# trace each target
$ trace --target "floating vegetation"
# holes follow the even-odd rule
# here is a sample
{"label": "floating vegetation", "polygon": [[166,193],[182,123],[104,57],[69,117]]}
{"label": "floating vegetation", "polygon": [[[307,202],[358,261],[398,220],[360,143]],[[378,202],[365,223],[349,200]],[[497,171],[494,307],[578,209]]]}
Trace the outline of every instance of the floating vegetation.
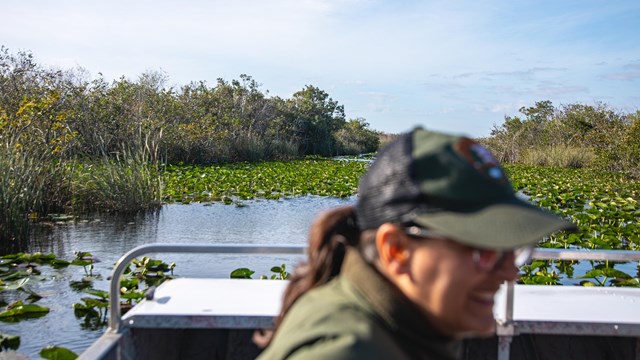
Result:
{"label": "floating vegetation", "polygon": [[[636,221],[640,216],[640,183],[631,179],[620,173],[610,173],[588,169],[570,169],[515,164],[505,166],[516,189],[536,204],[570,220],[578,225],[579,231],[574,233],[561,232],[544,239],[539,247],[631,250],[640,250],[640,227]],[[266,199],[279,199],[284,197],[310,194],[326,196],[348,197],[356,193],[358,180],[368,166],[369,162],[308,158],[302,161],[280,162],[243,163],[207,166],[175,165],[167,166],[164,173],[166,185],[166,201],[187,203],[194,202],[217,202],[242,206],[242,200],[259,198]],[[555,261],[536,261],[522,269],[521,282],[528,284],[561,284],[566,279],[574,279],[574,268],[577,262]],[[629,274],[614,268],[617,263],[588,262],[592,269],[587,269],[582,285],[638,286],[638,274]],[[250,278],[253,274],[250,269],[234,272],[233,277]]]}
{"label": "floating vegetation", "polygon": [[7,334],[0,332],[0,352],[8,350],[16,350],[19,348],[20,344],[20,336]]}
{"label": "floating vegetation", "polygon": [[40,356],[45,359],[54,360],[73,360],[79,357],[78,355],[67,348],[55,346],[48,346],[40,350]]}
{"label": "floating vegetation", "polygon": [[[572,221],[578,226],[578,231],[574,233],[561,232],[553,235],[543,241],[539,246],[549,248],[615,250],[640,250],[640,227],[637,220],[640,216],[640,182],[632,180],[620,173],[597,172],[589,169],[571,169],[522,165],[510,165],[506,167],[515,188],[530,198],[532,202]],[[639,287],[640,265],[637,266],[637,273],[633,275],[616,268],[620,263],[609,261],[590,261],[583,264],[587,269],[585,274],[580,276],[580,284],[584,286],[620,286]],[[526,284],[559,284],[574,277],[574,268],[579,262],[563,261],[546,261],[537,260],[522,268],[521,281]]]}
{"label": "floating vegetation", "polygon": [[108,292],[91,288],[86,288],[82,290],[82,292],[92,296],[93,297],[85,297],[81,298],[82,303],[77,303],[73,304],[74,314],[76,318],[83,320],[81,326],[83,329],[95,330],[99,329],[107,325],[107,317],[109,304],[108,300],[109,296]]}
{"label": "floating vegetation", "polygon": [[54,268],[60,268],[68,266],[70,262],[63,260],[57,259],[54,254],[43,254],[38,252],[31,254],[27,254],[21,253],[5,255],[0,258],[0,294],[4,291],[15,290],[29,294],[27,299],[33,301],[39,300],[41,296],[30,290],[26,286],[32,279],[38,278],[41,272],[38,268],[42,265],[48,265]]}
{"label": "floating vegetation", "polygon": [[640,182],[630,180],[622,174],[616,173],[596,172],[586,169],[549,168],[521,165],[511,165],[506,168],[515,187],[530,198],[532,202],[576,223],[579,229],[578,233],[561,233],[551,236],[540,247],[633,250],[640,250],[640,227],[637,221],[640,216]]}
{"label": "floating vegetation", "polygon": [[[175,263],[167,264],[160,260],[143,257],[140,259],[133,259],[131,263],[120,280],[120,287],[121,307],[123,312],[127,311],[144,298],[144,294],[150,287],[159,285],[165,281],[173,278],[173,270],[176,266]],[[70,284],[72,288],[92,296],[81,298],[82,303],[77,303],[73,304],[74,314],[77,318],[83,320],[82,327],[89,329],[98,329],[107,325],[107,313],[109,306],[109,293],[105,291],[94,289],[90,278],[85,277],[82,282],[74,282]],[[77,252],[77,256],[84,255],[91,255],[88,253]]]}
{"label": "floating vegetation", "polygon": [[[76,251],[76,258],[71,261],[58,259],[54,254],[28,253],[11,254],[0,257],[0,292],[11,291],[29,294],[24,300],[17,300],[8,305],[0,300],[0,322],[14,322],[46,316],[49,312],[49,308],[34,304],[42,297],[26,287],[32,279],[47,280],[41,274],[39,266],[46,265],[56,268],[72,265],[84,267],[85,276],[79,281],[70,281],[69,285],[73,289],[88,295],[81,298],[81,302],[73,304],[74,315],[82,321],[80,325],[82,329],[95,330],[103,328],[107,325],[107,319],[109,304],[109,292],[93,288],[93,281],[102,279],[100,275],[93,272],[95,262],[99,262],[89,252]],[[139,259],[134,259],[121,279],[121,292],[123,313],[144,298],[145,291],[152,286],[156,286],[169,279],[173,278],[173,271],[175,263],[168,264],[158,260],[145,257]],[[60,347],[48,347],[43,349],[40,354],[43,358],[72,359],[78,356],[67,349]],[[8,334],[0,333],[0,350],[17,350],[20,344],[20,337]]]}
{"label": "floating vegetation", "polygon": [[[270,277],[263,275],[260,276],[260,279],[285,280],[289,277],[290,273],[286,271],[286,265],[282,264],[279,266],[275,266],[270,269],[272,273]],[[253,274],[256,272],[246,267],[244,267],[233,270],[230,274],[230,278],[235,279],[251,279]]]}
{"label": "floating vegetation", "polygon": [[26,318],[35,318],[45,316],[49,312],[48,308],[33,304],[25,304],[20,300],[8,305],[5,310],[0,312],[0,321],[11,322],[16,322]]}
{"label": "floating vegetation", "polygon": [[368,166],[367,162],[308,159],[298,161],[282,162],[239,163],[207,166],[183,165],[167,165],[163,176],[165,183],[165,201],[186,203],[195,202],[220,202],[226,204],[239,204],[243,200],[256,199],[279,199],[291,196],[307,195],[332,196],[346,198],[356,193],[359,179]]}

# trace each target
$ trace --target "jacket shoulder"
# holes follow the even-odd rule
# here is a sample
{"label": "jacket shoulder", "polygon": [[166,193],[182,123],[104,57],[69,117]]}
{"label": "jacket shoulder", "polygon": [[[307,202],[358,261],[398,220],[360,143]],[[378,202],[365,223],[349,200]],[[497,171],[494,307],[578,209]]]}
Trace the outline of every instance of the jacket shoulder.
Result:
{"label": "jacket shoulder", "polygon": [[393,340],[391,335],[372,310],[346,280],[337,279],[324,286],[313,290],[300,298],[291,309],[278,330],[272,343],[259,359],[300,359],[323,358],[339,359],[362,358],[388,358],[401,359],[405,356]]}

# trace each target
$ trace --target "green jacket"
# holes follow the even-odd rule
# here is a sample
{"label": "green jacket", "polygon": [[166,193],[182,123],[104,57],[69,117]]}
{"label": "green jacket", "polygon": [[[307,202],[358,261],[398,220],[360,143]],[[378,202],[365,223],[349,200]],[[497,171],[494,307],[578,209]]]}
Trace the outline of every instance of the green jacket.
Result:
{"label": "green jacket", "polygon": [[437,333],[430,325],[422,311],[412,303],[393,285],[371,266],[367,264],[355,250],[349,250],[342,268],[341,275],[327,284],[310,291],[298,299],[285,318],[269,347],[259,356],[261,360],[276,359],[455,359],[459,343]]}

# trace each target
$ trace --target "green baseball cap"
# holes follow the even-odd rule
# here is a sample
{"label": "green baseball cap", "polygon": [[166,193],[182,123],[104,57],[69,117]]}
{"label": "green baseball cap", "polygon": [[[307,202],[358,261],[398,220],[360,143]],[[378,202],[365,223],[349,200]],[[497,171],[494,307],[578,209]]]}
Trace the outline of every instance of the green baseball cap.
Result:
{"label": "green baseball cap", "polygon": [[483,146],[469,138],[415,128],[411,132],[400,135],[380,151],[375,161],[360,181],[356,206],[356,219],[361,230],[374,229],[385,223],[412,223],[435,231],[455,241],[475,247],[493,249],[510,249],[538,242],[546,236],[561,230],[570,231],[577,230],[574,224],[518,197],[504,171],[493,155]]}

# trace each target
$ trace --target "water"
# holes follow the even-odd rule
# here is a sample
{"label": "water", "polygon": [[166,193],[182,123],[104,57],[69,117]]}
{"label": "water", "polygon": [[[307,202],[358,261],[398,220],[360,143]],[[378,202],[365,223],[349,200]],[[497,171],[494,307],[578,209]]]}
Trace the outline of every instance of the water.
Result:
{"label": "water", "polygon": [[[216,204],[165,205],[157,214],[148,214],[127,219],[111,217],[92,218],[74,223],[53,226],[35,237],[29,247],[28,252],[55,253],[60,259],[73,260],[75,251],[88,251],[100,261],[93,269],[93,274],[100,274],[104,280],[94,282],[95,289],[108,290],[108,281],[113,265],[123,254],[140,245],[151,243],[218,244],[305,245],[309,226],[317,214],[326,209],[351,203],[354,199],[344,199],[324,197],[297,197],[282,200],[248,201],[244,207]],[[74,266],[58,270],[42,265],[43,280],[30,280],[28,287],[45,297],[37,303],[50,308],[50,312],[42,318],[26,320],[16,323],[0,323],[0,332],[21,336],[21,345],[18,351],[32,359],[38,359],[40,349],[48,345],[54,345],[66,347],[77,353],[81,353],[104,332],[104,328],[94,329],[87,328],[73,314],[72,303],[81,302],[80,297],[87,296],[72,289],[69,285],[70,281],[79,280],[86,274],[82,267]],[[256,271],[255,278],[261,275],[269,275],[271,266],[285,263],[289,270],[301,259],[295,256],[259,255],[231,255],[151,254],[147,256],[177,263],[175,274],[180,276],[228,278],[231,271],[239,267],[248,267]],[[3,295],[6,302],[15,300],[9,296],[24,299],[27,295],[23,293]]]}
{"label": "water", "polygon": [[[157,213],[126,219],[106,216],[96,217],[74,223],[53,226],[42,232],[31,241],[28,252],[54,253],[61,259],[72,260],[76,251],[88,251],[101,261],[95,265],[93,272],[101,275],[103,279],[95,282],[94,288],[108,291],[108,281],[113,265],[123,254],[140,245],[151,243],[289,245],[305,245],[310,223],[320,211],[352,203],[354,199],[343,199],[324,197],[297,197],[276,201],[247,201],[245,207],[215,204],[166,205]],[[66,347],[80,354],[104,332],[104,328],[91,329],[74,316],[72,306],[86,295],[73,290],[69,285],[70,281],[79,280],[85,275],[84,268],[76,266],[56,270],[42,265],[43,275],[41,281],[35,278],[29,281],[28,287],[44,297],[37,304],[50,308],[50,312],[42,318],[26,320],[18,323],[0,323],[0,332],[22,336],[19,352],[38,360],[40,349],[48,345],[54,345]],[[285,263],[290,270],[301,258],[294,256],[260,255],[233,255],[152,254],[148,256],[177,264],[175,274],[179,276],[228,278],[231,271],[239,267],[248,267],[256,271],[255,277],[270,274],[270,267]],[[562,275],[561,282],[566,285],[576,284],[582,279],[576,278],[592,268],[587,261],[575,266],[574,279],[567,279],[566,275]],[[27,298],[25,293],[5,292],[0,295],[7,302]],[[638,263],[622,265],[619,269],[634,275]]]}

